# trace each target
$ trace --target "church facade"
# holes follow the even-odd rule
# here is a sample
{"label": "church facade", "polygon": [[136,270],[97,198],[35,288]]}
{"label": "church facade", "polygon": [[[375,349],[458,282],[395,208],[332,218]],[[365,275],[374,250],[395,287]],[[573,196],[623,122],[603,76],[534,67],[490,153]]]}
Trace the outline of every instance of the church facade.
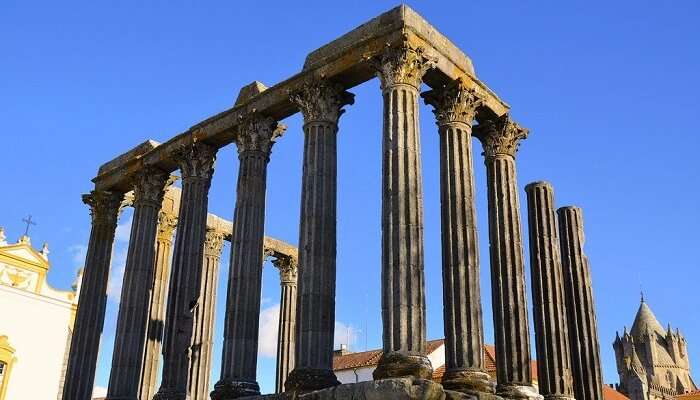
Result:
{"label": "church facade", "polygon": [[670,324],[665,328],[660,324],[648,305],[643,298],[630,331],[625,327],[622,336],[617,333],[613,346],[616,357],[617,368],[620,379],[620,385],[619,390],[627,395],[631,400],[650,400],[673,399],[677,396],[698,390],[690,374],[690,365],[687,350],[686,340],[679,330],[672,330]]}
{"label": "church facade", "polygon": [[71,335],[76,310],[78,287],[67,291],[57,290],[49,286],[46,278],[50,267],[47,244],[40,250],[33,249],[29,236],[24,235],[15,243],[7,243],[4,230],[0,227],[0,400],[39,399],[58,399],[60,395]]}

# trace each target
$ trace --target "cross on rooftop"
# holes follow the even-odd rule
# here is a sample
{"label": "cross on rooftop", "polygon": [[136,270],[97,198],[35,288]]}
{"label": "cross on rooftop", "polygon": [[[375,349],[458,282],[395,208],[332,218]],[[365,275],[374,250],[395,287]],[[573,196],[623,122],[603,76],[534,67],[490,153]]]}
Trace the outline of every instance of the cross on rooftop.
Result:
{"label": "cross on rooftop", "polygon": [[21,220],[27,224],[25,231],[25,236],[28,236],[30,225],[35,225],[36,227],[37,223],[33,221],[32,220],[32,216],[30,215],[26,218],[24,218]]}

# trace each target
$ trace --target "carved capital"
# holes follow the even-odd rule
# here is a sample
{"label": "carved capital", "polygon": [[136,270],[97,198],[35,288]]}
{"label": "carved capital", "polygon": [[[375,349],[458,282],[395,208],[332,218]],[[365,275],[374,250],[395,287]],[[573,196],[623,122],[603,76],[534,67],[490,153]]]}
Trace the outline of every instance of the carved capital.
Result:
{"label": "carved capital", "polygon": [[279,269],[280,275],[280,281],[282,285],[296,285],[297,281],[297,260],[290,256],[282,255],[278,255],[272,262],[275,267]]}
{"label": "carved capital", "polygon": [[381,83],[382,91],[400,84],[404,84],[419,88],[425,73],[430,69],[435,67],[436,63],[435,59],[427,55],[422,47],[412,45],[405,36],[403,40],[400,44],[393,46],[389,45],[387,49],[379,56],[373,57],[368,60],[374,68]]}
{"label": "carved capital", "polygon": [[286,129],[285,125],[278,122],[273,118],[260,115],[256,113],[251,113],[241,119],[238,128],[238,134],[235,141],[238,147],[239,155],[245,152],[260,152],[268,156],[275,141],[283,134]]}
{"label": "carved capital", "polygon": [[172,241],[173,233],[176,228],[177,224],[177,216],[173,214],[161,211],[158,217],[157,236],[157,240],[162,241]]}
{"label": "carved capital", "polygon": [[433,112],[436,117],[436,121],[439,127],[450,123],[463,123],[471,126],[475,116],[477,108],[483,103],[474,89],[465,87],[462,80],[458,79],[453,81],[441,88],[421,93],[426,104],[433,106]]}
{"label": "carved capital", "polygon": [[124,194],[115,192],[94,190],[88,194],[84,194],[82,197],[83,202],[89,206],[93,225],[103,224],[106,225],[116,226],[117,221],[120,208]]}
{"label": "carved capital", "polygon": [[194,179],[203,180],[211,180],[214,169],[214,165],[216,157],[217,149],[212,146],[202,143],[194,143],[183,145],[174,151],[174,155],[182,174],[183,181]]}
{"label": "carved capital", "polygon": [[163,171],[154,167],[148,166],[136,173],[134,180],[134,206],[141,204],[149,205],[160,209],[165,192],[165,188],[170,184],[170,175]]}
{"label": "carved capital", "polygon": [[306,83],[298,92],[290,94],[290,100],[299,108],[303,115],[305,123],[324,121],[333,124],[337,124],[340,116],[344,113],[343,106],[354,104],[354,95],[344,90],[342,86],[336,83],[324,81]]}
{"label": "carved capital", "polygon": [[210,257],[220,257],[223,246],[224,240],[225,235],[221,232],[217,231],[213,229],[207,229],[205,241],[204,246],[204,252],[205,256]]}
{"label": "carved capital", "polygon": [[527,138],[528,134],[528,129],[522,127],[513,121],[508,113],[502,116],[485,121],[473,128],[473,136],[477,137],[481,142],[484,150],[483,154],[486,158],[490,158],[498,156],[509,156],[514,157],[518,149],[521,140]]}

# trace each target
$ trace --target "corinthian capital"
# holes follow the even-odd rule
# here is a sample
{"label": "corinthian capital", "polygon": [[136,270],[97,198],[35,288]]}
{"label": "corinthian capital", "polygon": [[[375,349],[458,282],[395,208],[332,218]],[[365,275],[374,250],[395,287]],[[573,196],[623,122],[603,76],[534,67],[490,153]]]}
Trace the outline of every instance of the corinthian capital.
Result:
{"label": "corinthian capital", "polygon": [[306,83],[299,91],[290,95],[290,100],[298,106],[304,117],[305,123],[316,122],[322,121],[337,124],[340,116],[344,113],[343,106],[354,104],[354,95],[344,90],[342,86],[336,83],[324,81]]}
{"label": "corinthian capital", "polygon": [[422,81],[423,75],[430,69],[435,67],[436,61],[435,59],[426,55],[422,47],[412,45],[407,38],[404,38],[400,44],[396,46],[390,46],[379,56],[370,58],[369,61],[376,71],[383,90],[399,84],[406,84],[414,87],[418,89]]}
{"label": "corinthian capital", "polygon": [[434,107],[433,111],[436,117],[436,121],[439,126],[451,123],[463,123],[471,126],[473,120],[476,113],[476,109],[483,103],[473,88],[467,88],[461,80],[462,79],[458,79],[451,82],[443,87],[422,93],[425,103]]}
{"label": "corinthian capital", "polygon": [[473,128],[473,136],[477,137],[481,142],[484,150],[483,155],[487,158],[503,155],[514,157],[518,149],[521,140],[525,139],[528,135],[528,129],[522,127],[513,121],[508,113],[502,116],[485,121]]}
{"label": "corinthian capital", "polygon": [[282,285],[296,285],[297,281],[297,260],[291,256],[281,255],[277,255],[276,259],[273,260],[272,263],[275,267],[279,269],[280,275],[280,280]]}
{"label": "corinthian capital", "polygon": [[134,188],[134,205],[143,204],[147,204],[155,207],[160,208],[166,188],[170,183],[170,175],[162,170],[151,166],[147,166],[140,171],[135,175]]}
{"label": "corinthian capital", "polygon": [[171,213],[161,211],[158,216],[158,220],[157,239],[164,241],[171,241],[173,233],[177,225],[177,216]]}
{"label": "corinthian capital", "polygon": [[199,179],[210,180],[213,173],[217,149],[212,146],[202,143],[194,143],[183,145],[174,151],[174,155],[181,171],[183,181],[194,179]]}
{"label": "corinthian capital", "polygon": [[213,229],[207,229],[205,241],[204,246],[204,252],[205,256],[212,257],[220,257],[221,252],[223,247],[224,237],[224,233],[220,232]]}
{"label": "corinthian capital", "polygon": [[124,196],[123,193],[119,193],[107,191],[94,190],[88,194],[84,194],[82,197],[83,202],[89,206],[93,224],[101,224],[116,225],[121,203]]}
{"label": "corinthian capital", "polygon": [[275,119],[258,114],[254,112],[242,118],[239,124],[238,130],[238,134],[235,141],[238,147],[239,154],[249,151],[254,151],[261,152],[269,156],[272,146],[279,137],[283,134],[286,129],[285,125],[278,122]]}

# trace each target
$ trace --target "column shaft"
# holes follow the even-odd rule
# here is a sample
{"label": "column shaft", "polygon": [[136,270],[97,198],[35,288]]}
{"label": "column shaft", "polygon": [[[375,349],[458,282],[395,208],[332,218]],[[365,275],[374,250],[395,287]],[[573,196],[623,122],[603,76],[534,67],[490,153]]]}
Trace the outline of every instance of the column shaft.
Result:
{"label": "column shaft", "polygon": [[200,306],[200,290],[206,231],[208,197],[216,151],[214,148],[203,143],[196,143],[183,146],[176,151],[175,156],[182,174],[182,194],[178,216],[178,226],[175,238],[166,319],[163,352],[164,360],[161,385],[154,399],[163,400],[183,400],[187,398],[191,347],[195,312]]}
{"label": "column shaft", "polygon": [[593,297],[590,269],[587,258],[583,250],[584,241],[583,218],[581,209],[577,207],[563,207],[557,210],[559,226],[561,253],[563,267],[564,287],[569,333],[575,398],[579,400],[595,400],[602,399],[602,375],[600,361],[597,325],[595,307]]}
{"label": "column shaft", "polygon": [[149,314],[149,310],[155,263],[155,243],[159,213],[165,188],[169,175],[154,168],[148,167],[137,174],[134,191],[134,210],[128,251],[122,287],[121,296],[107,397],[110,400],[138,400]]}
{"label": "column shaft", "polygon": [[123,194],[100,191],[94,191],[88,195],[83,195],[83,201],[91,207],[92,225],[79,296],[63,390],[63,399],[87,400],[91,399],[101,334],[103,329],[107,294],[107,288],[111,258],[119,207]]}
{"label": "column shaft", "polygon": [[267,167],[270,151],[275,139],[282,134],[283,126],[272,119],[253,114],[242,121],[236,141],[238,146],[240,165],[237,186],[233,233],[231,247],[230,275],[228,284],[223,353],[220,379],[211,395],[212,400],[226,400],[259,393],[259,386],[256,380],[256,374],[262,271],[262,265]]}
{"label": "column shaft", "polygon": [[279,393],[284,391],[286,381],[288,376],[295,367],[295,352],[297,293],[297,261],[289,257],[279,257],[273,263],[280,271],[281,296],[280,303],[280,316],[278,330],[277,361],[276,364],[276,392]]}
{"label": "column shaft", "polygon": [[206,242],[204,248],[204,266],[201,279],[200,298],[200,305],[196,308],[194,318],[194,331],[192,339],[192,350],[189,375],[189,394],[191,400],[208,400],[213,348],[213,338],[216,308],[216,298],[221,251],[223,246],[224,234],[208,228],[206,235]]}
{"label": "column shaft", "polygon": [[536,347],[537,351],[538,391],[548,400],[568,399],[573,400],[573,391],[567,322],[563,290],[563,274],[560,254],[554,205],[554,196],[551,184],[544,182],[535,182],[526,186],[528,205],[528,217],[531,273]]}
{"label": "column shaft", "polygon": [[161,211],[159,215],[158,230],[155,247],[155,267],[147,332],[147,339],[144,354],[144,365],[141,378],[140,399],[152,399],[157,390],[157,382],[165,321],[166,299],[169,280],[172,237],[176,224],[177,216]]}

